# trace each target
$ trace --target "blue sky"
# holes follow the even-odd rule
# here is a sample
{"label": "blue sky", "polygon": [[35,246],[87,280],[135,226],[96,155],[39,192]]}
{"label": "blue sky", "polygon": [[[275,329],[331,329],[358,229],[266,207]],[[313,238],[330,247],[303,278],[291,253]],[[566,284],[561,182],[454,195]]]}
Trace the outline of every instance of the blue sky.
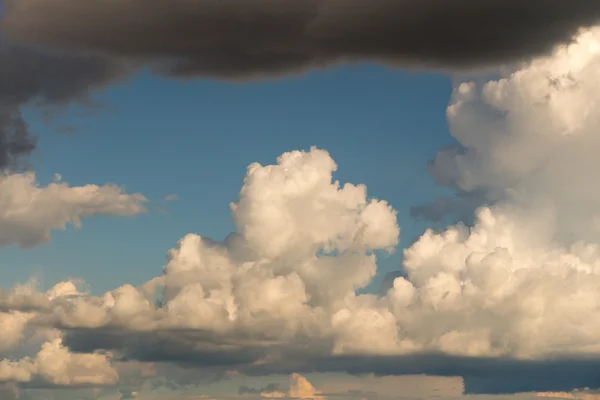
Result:
{"label": "blue sky", "polygon": [[[3,285],[9,286],[35,275],[47,286],[68,277],[79,277],[90,283],[95,294],[113,289],[124,282],[139,283],[159,274],[167,253],[185,233],[196,233],[220,240],[233,229],[229,211],[229,202],[236,200],[247,165],[255,161],[271,165],[282,152],[316,146],[328,150],[338,165],[337,179],[342,182],[365,183],[371,196],[388,201],[398,212],[398,220],[402,230],[400,250],[427,226],[410,218],[409,207],[431,201],[442,192],[427,174],[426,163],[440,147],[451,142],[446,123],[445,109],[452,89],[450,79],[440,75],[405,72],[367,64],[308,72],[305,76],[241,84],[205,80],[173,81],[143,73],[123,85],[111,87],[94,95],[101,108],[95,110],[72,108],[49,125],[33,110],[28,111],[28,120],[39,137],[39,147],[31,162],[41,183],[46,184],[56,172],[72,185],[114,183],[125,186],[129,192],[140,192],[156,203],[167,195],[176,194],[179,200],[168,203],[166,214],[151,209],[150,213],[132,219],[114,218],[85,219],[81,231],[54,232],[52,243],[23,252],[16,248],[5,249],[5,260],[14,267],[2,271]],[[379,261],[380,274],[399,268],[401,250],[392,255]],[[56,133],[56,128],[65,125],[75,126],[75,133]],[[381,276],[370,287],[374,291],[380,286]]]}

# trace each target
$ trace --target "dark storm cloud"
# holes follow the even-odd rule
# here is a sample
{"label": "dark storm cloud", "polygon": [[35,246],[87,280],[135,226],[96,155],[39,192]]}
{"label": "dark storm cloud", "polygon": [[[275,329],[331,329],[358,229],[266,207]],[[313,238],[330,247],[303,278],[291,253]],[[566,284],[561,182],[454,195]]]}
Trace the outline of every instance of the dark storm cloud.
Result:
{"label": "dark storm cloud", "polygon": [[92,89],[109,83],[123,76],[128,69],[120,63],[113,62],[97,56],[76,56],[59,53],[50,53],[8,44],[0,39],[0,170],[18,167],[21,161],[36,148],[36,140],[23,117],[23,106],[30,104],[42,106],[60,106],[72,101],[85,99]]}
{"label": "dark storm cloud", "polygon": [[467,68],[522,59],[549,51],[555,44],[569,41],[580,28],[595,24],[600,19],[600,2],[592,0],[171,0],[4,0],[6,8],[1,29],[13,40],[38,45],[78,50],[94,50],[120,56],[159,61],[164,73],[182,76],[206,76],[232,79],[271,76],[302,71],[308,68],[328,65],[347,60],[374,60],[407,67],[425,67],[446,69]]}
{"label": "dark storm cloud", "polygon": [[[348,61],[371,60],[401,67],[418,67],[449,70],[475,67],[524,59],[549,51],[557,43],[568,42],[579,29],[597,23],[600,18],[600,3],[596,0],[431,0],[88,0],[0,0],[0,169],[15,166],[35,149],[36,141],[23,117],[23,105],[32,103],[55,105],[85,98],[92,89],[110,83],[126,74],[123,64],[107,60],[106,56],[150,64],[159,73],[180,77],[204,76],[225,79],[263,78],[298,73],[314,67],[322,67]],[[50,53],[38,49],[69,51],[70,55]],[[7,43],[26,45],[33,48],[18,47]]]}

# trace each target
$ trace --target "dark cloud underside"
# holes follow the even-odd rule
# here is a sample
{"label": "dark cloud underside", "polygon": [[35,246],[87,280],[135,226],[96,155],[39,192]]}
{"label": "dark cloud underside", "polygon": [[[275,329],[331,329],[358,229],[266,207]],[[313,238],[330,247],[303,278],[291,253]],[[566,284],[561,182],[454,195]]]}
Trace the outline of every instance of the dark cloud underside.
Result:
{"label": "dark cloud underside", "polygon": [[94,50],[120,56],[159,61],[163,72],[176,75],[239,78],[270,76],[296,72],[317,66],[324,66],[346,60],[374,60],[402,66],[450,69],[474,67],[522,59],[549,51],[555,44],[569,41],[579,28],[595,24],[600,17],[600,3],[596,0],[278,0],[87,0],[5,0],[7,8],[2,26],[3,30],[11,39],[36,45],[81,50]]}
{"label": "dark cloud underside", "polygon": [[113,62],[97,56],[79,56],[44,52],[28,48],[20,47],[0,42],[0,170],[18,167],[23,159],[36,148],[36,140],[23,117],[22,107],[28,104],[47,106],[64,105],[71,101],[85,99],[93,88],[105,85],[125,75],[127,68],[120,63]]}
{"label": "dark cloud underside", "polygon": [[[402,375],[423,374],[441,376],[461,376],[464,381],[465,394],[506,394],[542,391],[568,391],[585,387],[595,388],[600,387],[600,358],[565,357],[558,359],[522,360],[506,358],[451,356],[443,354],[425,353],[403,356],[318,356],[331,353],[325,348],[302,346],[289,347],[275,344],[250,348],[209,349],[217,338],[190,331],[188,335],[174,331],[150,334],[114,331],[69,330],[64,337],[65,344],[74,352],[91,352],[99,350],[112,350],[120,354],[123,360],[133,360],[149,362],[171,362],[187,367],[222,367],[228,369],[234,368],[244,374],[260,376],[272,374],[281,374],[323,372],[343,372],[351,374]],[[278,355],[273,362],[256,362],[274,354]]]}

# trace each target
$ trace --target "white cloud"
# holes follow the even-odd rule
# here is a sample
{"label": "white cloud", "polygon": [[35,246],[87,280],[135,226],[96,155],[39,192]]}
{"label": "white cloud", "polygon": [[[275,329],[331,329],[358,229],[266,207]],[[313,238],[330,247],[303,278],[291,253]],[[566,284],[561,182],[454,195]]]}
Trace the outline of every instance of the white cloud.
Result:
{"label": "white cloud", "polygon": [[534,208],[541,204],[552,208],[555,212],[557,234],[561,240],[569,241],[585,239],[594,241],[599,228],[596,205],[600,199],[600,192],[593,183],[594,174],[600,165],[597,155],[600,144],[597,128],[599,121],[600,84],[598,80],[598,66],[600,62],[599,32],[597,28],[582,34],[574,45],[559,48],[552,57],[543,58],[498,80],[492,80],[482,85],[471,82],[462,83],[456,87],[447,112],[451,133],[464,148],[458,155],[452,148],[441,152],[430,169],[438,181],[468,192],[484,192],[488,200],[495,202],[499,200]]}
{"label": "white cloud", "polygon": [[251,338],[276,340],[291,339],[297,335],[326,337],[337,333],[340,322],[333,326],[329,321],[340,309],[366,307],[371,301],[369,297],[355,298],[354,291],[368,284],[376,272],[375,256],[371,252],[377,249],[391,249],[397,244],[399,232],[394,211],[385,202],[367,199],[365,186],[347,184],[341,187],[331,177],[337,166],[325,151],[314,149],[309,152],[293,152],[282,155],[275,166],[250,165],[238,202],[230,207],[239,230],[222,243],[216,243],[196,235],[186,235],[170,253],[164,276],[159,279],[165,288],[162,308],[158,309],[144,291],[127,284],[98,298],[82,296],[53,305],[51,313],[62,326],[74,328],[97,328],[116,325],[135,331],[161,331],[184,328],[206,330],[220,337],[215,340],[224,345],[242,333]]}
{"label": "white cloud", "polygon": [[15,244],[25,248],[35,246],[50,240],[52,230],[65,229],[68,223],[80,228],[82,218],[98,216],[132,216],[146,211],[143,204],[146,200],[141,194],[125,194],[120,187],[112,185],[99,186],[95,185],[89,185],[74,187],[56,180],[45,187],[40,187],[32,172],[22,174],[5,174],[0,176],[0,246],[7,246]]}
{"label": "white cloud", "polygon": [[61,335],[59,331],[43,324],[34,324],[28,329],[28,325],[35,319],[50,311],[52,302],[59,303],[69,298],[84,295],[77,290],[76,282],[68,281],[58,283],[45,293],[37,291],[37,283],[35,279],[24,285],[19,285],[9,290],[0,290],[0,356],[6,356],[31,341],[48,340],[55,339]]}
{"label": "white cloud", "polygon": [[597,205],[600,201],[600,191],[593,182],[595,171],[600,170],[600,142],[597,129],[600,124],[600,29],[595,29],[582,34],[576,44],[558,49],[552,57],[541,59],[499,80],[492,80],[481,86],[474,83],[461,83],[455,91],[447,113],[452,133],[464,148],[463,152],[443,151],[430,169],[438,180],[467,192],[483,192],[492,206],[479,208],[474,226],[469,228],[459,225],[441,233],[427,232],[404,254],[409,283],[398,277],[390,294],[395,301],[395,313],[403,331],[422,349],[432,348],[455,354],[478,355],[505,355],[536,358],[559,354],[597,354],[600,350],[595,338],[600,322],[595,293],[600,283],[599,230]]}
{"label": "white cloud", "polygon": [[44,343],[35,358],[25,358],[14,361],[3,359],[0,363],[0,382],[10,382],[27,383],[37,379],[45,384],[53,386],[92,386],[113,385],[118,382],[118,375],[116,369],[111,365],[107,356],[100,354],[78,354],[69,352],[62,344],[60,338]]}

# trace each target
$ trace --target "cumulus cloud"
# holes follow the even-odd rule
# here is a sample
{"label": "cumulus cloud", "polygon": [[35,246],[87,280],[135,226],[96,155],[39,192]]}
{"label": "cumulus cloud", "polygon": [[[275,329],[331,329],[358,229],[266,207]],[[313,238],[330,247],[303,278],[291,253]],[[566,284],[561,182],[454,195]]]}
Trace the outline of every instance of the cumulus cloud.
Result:
{"label": "cumulus cloud", "polygon": [[29,326],[29,323],[41,313],[48,311],[52,302],[60,302],[70,298],[83,295],[77,288],[76,283],[71,281],[60,282],[44,293],[37,291],[37,281],[33,280],[24,285],[19,285],[9,290],[5,289],[0,291],[0,356],[9,357],[16,350],[26,345],[41,341],[42,342],[54,340],[60,337],[60,332],[48,326],[36,325]]}
{"label": "cumulus cloud", "polygon": [[[145,212],[144,203],[146,199],[140,194],[127,194],[119,187],[112,185],[99,186],[91,184],[77,187],[72,187],[67,184],[56,180],[45,187],[40,187],[33,173],[7,174],[0,175],[0,247],[16,244],[25,248],[35,246],[48,241],[53,230],[64,229],[69,225],[80,227],[82,218],[98,216],[132,216]],[[28,301],[34,301],[31,297]]]}
{"label": "cumulus cloud", "polygon": [[480,194],[480,202],[494,203],[504,200],[535,206],[551,201],[553,206],[569,211],[570,215],[558,213],[561,228],[573,238],[590,239],[590,225],[594,224],[593,206],[597,201],[597,195],[589,184],[589,176],[584,173],[593,170],[596,161],[593,154],[598,145],[595,129],[598,101],[595,69],[598,62],[598,30],[594,29],[581,34],[574,45],[560,48],[553,57],[539,59],[524,68],[502,78],[479,85],[473,82],[464,82],[457,86],[447,112],[451,133],[457,140],[457,146],[442,149],[430,165],[430,171],[438,183],[457,189],[462,194]]}
{"label": "cumulus cloud", "polygon": [[576,43],[558,49],[552,57],[539,59],[524,68],[481,85],[468,81],[457,86],[447,112],[451,131],[461,147],[441,151],[429,168],[437,181],[465,192],[482,192],[486,205],[477,210],[473,227],[458,225],[440,233],[428,231],[405,254],[404,266],[409,279],[396,279],[391,295],[402,297],[401,304],[420,304],[413,323],[409,313],[403,313],[411,327],[432,325],[427,331],[415,332],[422,341],[433,341],[437,349],[453,354],[492,355],[509,355],[526,358],[572,354],[598,354],[594,333],[597,329],[598,315],[594,293],[600,283],[598,265],[598,219],[597,206],[600,194],[590,180],[598,166],[598,82],[597,71],[600,60],[600,30],[592,29],[579,36]]}
{"label": "cumulus cloud", "polygon": [[404,66],[424,66],[438,68],[463,68],[517,60],[550,51],[555,44],[568,42],[579,29],[596,23],[600,16],[600,8],[595,0],[572,0],[566,8],[563,0],[488,0],[483,4],[477,0],[456,0],[449,2],[434,0],[379,0],[375,1],[307,0],[278,1],[264,0],[217,2],[199,0],[153,1],[91,1],[55,0],[50,2],[37,0],[4,0],[5,8],[0,31],[12,40],[34,45],[82,51],[94,50],[102,53],[143,60],[163,62],[163,72],[183,76],[198,75],[225,78],[242,78],[277,75],[349,60],[376,60]]}
{"label": "cumulus cloud", "polygon": [[[354,291],[368,284],[376,272],[376,258],[372,251],[379,249],[391,249],[396,245],[399,233],[395,211],[385,202],[367,198],[364,185],[340,184],[331,180],[337,166],[326,151],[313,149],[309,152],[291,152],[280,156],[277,165],[265,166],[254,164],[249,167],[239,199],[231,208],[238,230],[221,243],[189,234],[171,251],[162,277],[152,285],[159,283],[164,289],[158,308],[147,296],[154,291],[125,285],[100,297],[80,297],[53,306],[50,315],[56,325],[70,329],[68,341],[76,346],[113,345],[124,340],[133,345],[128,353],[131,357],[138,351],[187,353],[218,354],[223,363],[226,353],[243,348],[250,352],[246,356],[252,360],[263,355],[268,348],[276,348],[296,339],[311,338],[316,335],[325,338],[343,335],[343,324],[349,324],[345,309],[364,306],[374,299],[355,297]],[[132,342],[113,329],[105,330],[116,325],[138,337]],[[368,309],[364,312],[367,317],[377,320],[379,314]],[[147,344],[160,338],[160,347]],[[195,349],[189,349],[176,340],[182,340]],[[388,320],[390,312],[381,310]]]}
{"label": "cumulus cloud", "polygon": [[0,363],[0,381],[39,384],[55,386],[92,386],[113,385],[118,382],[118,373],[110,364],[107,356],[102,354],[78,354],[70,353],[62,344],[59,338],[44,344],[38,354],[33,359],[25,358],[14,361],[3,359]]}
{"label": "cumulus cloud", "polygon": [[[2,398],[20,398],[22,391],[18,388],[74,388],[112,386],[119,382],[118,370],[113,366],[108,354],[94,353],[79,354],[70,352],[62,343],[61,332],[49,327],[29,323],[43,310],[47,309],[50,303],[64,301],[70,298],[83,295],[73,282],[60,282],[45,293],[36,292],[34,282],[0,293],[0,301],[5,309],[11,307],[10,311],[0,313],[0,382],[5,386],[0,386]],[[14,356],[35,346],[39,344],[39,349],[34,356]],[[21,301],[28,298],[34,301]]]}

